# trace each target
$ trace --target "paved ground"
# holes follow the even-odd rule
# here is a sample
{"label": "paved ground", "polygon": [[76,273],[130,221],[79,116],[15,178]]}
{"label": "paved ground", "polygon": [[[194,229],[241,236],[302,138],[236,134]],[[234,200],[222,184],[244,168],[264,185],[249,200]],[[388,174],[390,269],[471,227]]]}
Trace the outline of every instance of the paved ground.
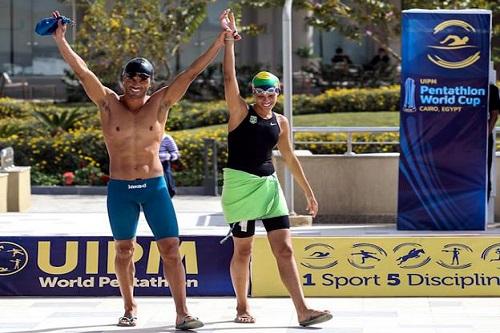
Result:
{"label": "paved ground", "polygon": [[[334,314],[333,320],[317,327],[306,329],[299,328],[291,301],[286,298],[255,298],[250,300],[258,323],[246,325],[233,323],[235,302],[233,297],[207,298],[190,298],[188,304],[192,312],[206,322],[206,326],[196,331],[201,332],[268,332],[272,333],[309,331],[345,333],[500,333],[500,298],[309,298],[308,303],[320,309],[330,309]],[[94,333],[111,331],[140,333],[174,332],[173,300],[169,297],[138,297],[140,322],[136,328],[123,329],[115,326],[116,321],[121,312],[121,299],[117,297],[83,298],[50,298],[2,297],[0,301],[0,332],[81,332]],[[27,213],[12,213],[0,214],[0,235],[6,236],[21,235],[110,235],[107,221],[105,196],[40,196],[34,195],[32,208]],[[222,218],[218,197],[179,196],[174,199],[182,234],[204,233],[222,235],[227,229]],[[356,226],[319,226],[293,229],[294,234],[312,235],[351,235],[398,234],[392,225],[360,225]],[[140,225],[139,235],[151,235],[144,220]],[[492,227],[488,233],[498,233],[497,228]]]}
{"label": "paved ground", "polygon": [[[232,322],[235,304],[233,298],[190,298],[188,304],[192,312],[205,321],[206,326],[195,331],[200,332],[223,332],[268,333],[303,332],[362,333],[498,333],[500,329],[500,300],[496,298],[320,298],[308,299],[310,304],[323,309],[328,308],[334,312],[334,320],[315,327],[304,329],[297,325],[296,317],[290,300],[285,298],[267,298],[251,299],[254,314],[258,321],[254,324],[236,324]],[[58,332],[73,333],[80,332],[95,333],[108,331],[138,333],[174,332],[173,302],[170,298],[146,297],[138,298],[139,308],[139,322],[136,328],[121,328],[114,325],[121,312],[121,300],[115,297],[102,298],[0,298],[0,332],[32,332],[39,333]]]}
{"label": "paved ground", "polygon": [[[233,298],[190,298],[188,304],[191,311],[205,321],[206,326],[195,331],[202,332],[251,332],[273,333],[309,331],[340,333],[498,333],[500,329],[500,300],[496,298],[311,298],[307,301],[312,305],[324,309],[331,309],[334,313],[334,319],[321,325],[306,329],[298,327],[291,300],[284,298],[259,298],[250,300],[257,320],[255,324],[233,324],[235,302]],[[138,298],[139,306],[139,322],[136,328],[116,328],[115,323],[121,312],[121,300],[116,297],[101,298],[0,298],[0,332],[80,332],[95,333],[108,331],[138,333],[174,332],[174,306],[171,298],[147,297]]]}

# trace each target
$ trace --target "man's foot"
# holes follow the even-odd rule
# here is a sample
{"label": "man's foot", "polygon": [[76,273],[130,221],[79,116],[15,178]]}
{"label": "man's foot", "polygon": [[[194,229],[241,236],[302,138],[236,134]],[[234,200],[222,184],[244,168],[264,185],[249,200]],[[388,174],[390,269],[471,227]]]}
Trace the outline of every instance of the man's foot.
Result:
{"label": "man's foot", "polygon": [[246,313],[238,313],[234,320],[235,323],[249,323],[247,324],[255,323],[255,321],[256,321],[254,317],[248,313],[244,312]]}
{"label": "man's foot", "polygon": [[137,325],[137,316],[130,314],[125,314],[124,316],[120,317],[118,321],[117,326],[124,327],[133,327]]}
{"label": "man's foot", "polygon": [[186,315],[179,320],[181,321],[177,321],[176,324],[175,328],[181,330],[187,330],[199,328],[203,327],[205,325],[196,317],[194,317],[190,315]]}
{"label": "man's foot", "polygon": [[333,316],[332,315],[328,310],[322,311],[312,310],[308,310],[301,320],[300,316],[299,319],[299,325],[305,327],[317,324],[331,320]]}

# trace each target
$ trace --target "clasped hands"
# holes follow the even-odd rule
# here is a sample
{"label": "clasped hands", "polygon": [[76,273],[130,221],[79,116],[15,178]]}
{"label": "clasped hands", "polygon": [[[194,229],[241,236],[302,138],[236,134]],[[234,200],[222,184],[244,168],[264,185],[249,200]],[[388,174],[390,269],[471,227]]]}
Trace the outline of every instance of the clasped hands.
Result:
{"label": "clasped hands", "polygon": [[242,39],[242,38],[239,34],[236,26],[234,14],[231,10],[232,9],[225,9],[221,14],[219,18],[220,23],[223,30],[224,32],[225,30],[225,35],[224,40],[226,41],[235,40],[237,41]]}

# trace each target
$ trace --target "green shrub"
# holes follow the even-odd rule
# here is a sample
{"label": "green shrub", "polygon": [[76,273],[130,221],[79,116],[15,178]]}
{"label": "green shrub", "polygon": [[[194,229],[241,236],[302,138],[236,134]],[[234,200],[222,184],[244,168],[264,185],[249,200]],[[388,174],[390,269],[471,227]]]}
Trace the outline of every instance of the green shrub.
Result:
{"label": "green shrub", "polygon": [[26,130],[27,125],[27,121],[25,119],[9,118],[2,118],[4,119],[0,119],[0,138],[4,137],[9,137],[9,136],[17,134]]}
{"label": "green shrub", "polygon": [[35,118],[39,121],[52,136],[56,135],[57,133],[66,132],[79,126],[81,123],[83,121],[89,117],[86,113],[81,112],[77,107],[76,109],[66,109],[60,110],[56,109],[34,110],[34,114]]}
{"label": "green shrub", "polygon": [[[314,154],[343,154],[347,152],[347,134],[343,133],[308,133],[297,133],[295,136],[295,148],[299,150],[309,150]],[[353,134],[353,143],[352,151],[355,153],[371,153],[394,152],[398,152],[398,144],[388,144],[384,142],[399,142],[399,133],[389,133],[370,134],[360,133]],[[371,143],[359,145],[355,143],[368,142]]]}
{"label": "green shrub", "polygon": [[3,119],[7,117],[16,118],[23,118],[29,116],[31,111],[33,107],[32,103],[27,102],[13,99],[6,97],[3,98],[0,98],[0,119]]}
{"label": "green shrub", "polygon": [[221,101],[207,102],[203,103],[199,102],[182,101],[170,109],[167,124],[167,130],[171,131],[195,128],[226,123],[228,119],[227,107],[225,101]]}
{"label": "green shrub", "polygon": [[74,175],[75,173],[74,184],[77,185],[105,185],[108,179],[102,171],[95,165],[88,165],[90,166],[83,167],[79,169],[75,170]]}
{"label": "green shrub", "polygon": [[74,171],[86,167],[93,166],[98,167],[107,173],[108,165],[108,157],[100,129],[87,129],[81,128],[76,130],[72,130],[58,134],[53,137],[47,135],[29,136],[24,136],[21,134],[17,134],[4,138],[0,138],[0,148],[12,146],[15,153],[15,165],[28,165],[33,167],[40,172],[46,174],[62,176],[65,171]]}
{"label": "green shrub", "polygon": [[312,113],[350,112],[375,111],[395,111],[399,109],[400,90],[398,86],[385,87],[370,89],[343,89],[337,90],[333,89],[329,90],[322,94],[311,98],[311,101],[301,102],[305,104],[311,104],[312,108],[306,106],[304,107],[307,112],[301,112],[299,107],[295,114]]}
{"label": "green shrub", "polygon": [[46,174],[39,171],[35,168],[30,169],[31,180],[31,184],[34,185],[53,186],[58,185],[62,185],[62,176],[58,175]]}

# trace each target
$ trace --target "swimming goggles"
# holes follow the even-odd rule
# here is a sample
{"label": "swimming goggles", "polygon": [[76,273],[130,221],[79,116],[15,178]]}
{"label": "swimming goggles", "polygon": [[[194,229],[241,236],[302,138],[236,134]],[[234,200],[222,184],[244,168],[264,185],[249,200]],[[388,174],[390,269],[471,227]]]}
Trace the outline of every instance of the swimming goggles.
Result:
{"label": "swimming goggles", "polygon": [[125,73],[125,75],[127,78],[132,80],[133,79],[137,76],[141,82],[145,81],[150,78],[150,76],[144,73]]}
{"label": "swimming goggles", "polygon": [[258,88],[253,88],[253,92],[254,94],[259,96],[270,95],[279,94],[280,92],[280,88],[276,87],[270,87],[266,89],[260,88],[256,87]]}

